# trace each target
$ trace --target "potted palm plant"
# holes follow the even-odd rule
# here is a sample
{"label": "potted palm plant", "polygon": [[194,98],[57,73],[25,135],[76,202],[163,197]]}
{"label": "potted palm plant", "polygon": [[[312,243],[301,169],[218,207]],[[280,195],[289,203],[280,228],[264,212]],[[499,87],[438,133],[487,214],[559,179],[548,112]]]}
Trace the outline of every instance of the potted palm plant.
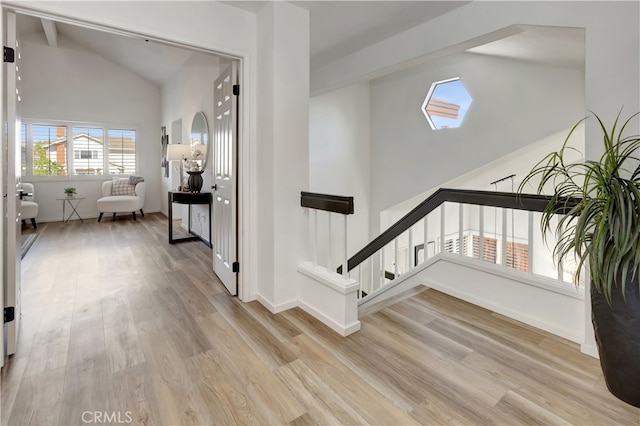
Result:
{"label": "potted palm plant", "polygon": [[[595,113],[603,137],[604,151],[599,160],[586,160],[570,163],[566,158],[569,138],[584,119],[573,127],[561,149],[546,156],[527,175],[517,190],[521,193],[528,184],[537,182],[537,194],[544,194],[546,188],[552,188],[548,205],[542,215],[541,226],[544,233],[551,231],[558,236],[553,252],[559,262],[568,256],[575,256],[578,263],[576,278],[584,267],[589,266],[592,320],[602,368],[607,386],[617,398],[640,408],[640,295],[639,291],[640,253],[640,135],[624,136],[625,130],[635,114],[621,124],[620,112],[609,129]],[[551,219],[559,212],[567,213],[556,222]]]}
{"label": "potted palm plant", "polygon": [[76,193],[76,188],[74,187],[67,187],[63,189],[67,197],[73,197]]}

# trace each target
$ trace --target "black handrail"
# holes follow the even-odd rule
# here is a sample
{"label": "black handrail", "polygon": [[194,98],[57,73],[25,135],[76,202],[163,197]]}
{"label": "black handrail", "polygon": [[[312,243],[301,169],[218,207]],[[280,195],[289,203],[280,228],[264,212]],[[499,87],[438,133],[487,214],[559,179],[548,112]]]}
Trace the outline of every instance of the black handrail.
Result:
{"label": "black handrail", "polygon": [[354,197],[350,196],[339,196],[307,192],[301,191],[301,206],[304,207],[348,215],[349,214],[354,214]]}
{"label": "black handrail", "polygon": [[[451,202],[532,211],[543,212],[551,197],[547,196],[531,194],[521,194],[502,192],[452,189],[440,188],[434,193],[364,247],[348,260],[348,271],[350,271],[396,238],[444,202]],[[564,215],[581,200],[569,199],[564,204],[564,210],[557,212]],[[338,273],[342,273],[342,265],[338,269]]]}

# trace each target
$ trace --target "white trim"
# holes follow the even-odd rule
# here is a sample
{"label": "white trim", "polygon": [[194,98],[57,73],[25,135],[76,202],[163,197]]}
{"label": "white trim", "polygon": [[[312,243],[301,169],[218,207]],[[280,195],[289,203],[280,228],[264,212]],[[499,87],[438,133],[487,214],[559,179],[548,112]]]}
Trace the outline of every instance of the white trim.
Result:
{"label": "white trim", "polygon": [[313,262],[308,261],[298,265],[297,271],[319,282],[335,291],[345,295],[353,292],[359,290],[359,282],[353,279],[343,277],[343,276],[336,273],[327,271],[326,268],[318,267],[313,267]]}
{"label": "white trim", "polygon": [[301,301],[298,302],[298,307],[308,313],[339,334],[344,337],[345,337],[361,329],[361,323],[359,320],[355,322],[344,327],[333,320],[319,311],[307,304]]}
{"label": "white trim", "polygon": [[[578,333],[572,333],[564,329],[558,327],[548,322],[541,321],[531,316],[522,313],[477,297],[466,292],[460,291],[436,281],[428,281],[424,284],[429,287],[470,303],[474,305],[482,307],[491,311],[508,317],[532,326],[569,340],[576,343],[581,343],[584,337]],[[442,260],[451,261],[451,259],[447,258]]]}
{"label": "white trim", "polygon": [[505,277],[524,284],[541,288],[568,296],[580,300],[584,300],[584,288],[577,288],[566,283],[568,285],[563,285],[557,280],[539,275],[531,275],[527,272],[522,272],[511,269],[502,268],[501,265],[497,265],[485,262],[475,259],[469,257],[463,258],[446,253],[439,255],[443,258],[451,262],[466,266],[499,276]]}
{"label": "white trim", "polygon": [[599,354],[597,346],[590,344],[584,343],[580,345],[581,352],[594,358],[599,359]]}
{"label": "white trim", "polygon": [[275,314],[294,308],[298,306],[298,300],[293,300],[286,302],[281,303],[277,305],[274,304],[261,295],[257,293],[256,300],[258,301],[272,313]]}
{"label": "white trim", "polygon": [[[498,276],[504,277],[523,284],[541,288],[550,291],[565,295],[580,300],[585,300],[584,289],[560,285],[556,280],[538,275],[531,275],[527,273],[507,269],[503,269],[500,265],[495,265],[465,256],[459,256],[455,254],[447,253],[438,253],[410,271],[398,277],[397,279],[399,283],[421,272],[439,260],[444,260],[475,269]],[[390,283],[381,287],[374,292],[359,300],[358,305],[360,306],[371,301],[389,289],[392,284]]]}

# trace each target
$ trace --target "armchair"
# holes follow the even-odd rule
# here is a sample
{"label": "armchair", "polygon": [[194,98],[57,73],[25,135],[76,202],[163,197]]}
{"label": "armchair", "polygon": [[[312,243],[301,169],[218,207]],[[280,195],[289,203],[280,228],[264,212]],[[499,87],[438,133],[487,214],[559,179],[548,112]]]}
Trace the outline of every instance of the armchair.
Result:
{"label": "armchair", "polygon": [[20,216],[22,221],[22,225],[26,225],[26,220],[29,218],[34,229],[38,227],[35,219],[38,214],[39,205],[34,201],[34,185],[30,183],[26,183],[22,182],[21,187],[22,191],[20,197],[21,201],[20,212]]}
{"label": "armchair", "polygon": [[97,200],[97,207],[99,214],[98,222],[100,222],[105,212],[113,213],[113,221],[116,217],[116,213],[123,212],[131,212],[135,222],[136,218],[136,211],[139,210],[143,218],[144,216],[143,210],[145,198],[145,182],[140,178],[136,178],[137,183],[133,184],[133,178],[121,178],[103,182],[102,187],[102,191],[103,197]]}

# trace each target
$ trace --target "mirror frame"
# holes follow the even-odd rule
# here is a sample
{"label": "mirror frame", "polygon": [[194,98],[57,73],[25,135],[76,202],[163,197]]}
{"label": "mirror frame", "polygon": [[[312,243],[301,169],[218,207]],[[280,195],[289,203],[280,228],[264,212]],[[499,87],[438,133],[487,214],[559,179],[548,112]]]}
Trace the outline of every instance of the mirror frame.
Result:
{"label": "mirror frame", "polygon": [[[200,162],[200,170],[205,170],[207,163],[210,143],[209,136],[209,129],[206,117],[203,111],[199,111],[194,115],[190,132],[191,159]],[[198,153],[199,149],[195,147],[201,143],[205,145],[204,152]]]}

